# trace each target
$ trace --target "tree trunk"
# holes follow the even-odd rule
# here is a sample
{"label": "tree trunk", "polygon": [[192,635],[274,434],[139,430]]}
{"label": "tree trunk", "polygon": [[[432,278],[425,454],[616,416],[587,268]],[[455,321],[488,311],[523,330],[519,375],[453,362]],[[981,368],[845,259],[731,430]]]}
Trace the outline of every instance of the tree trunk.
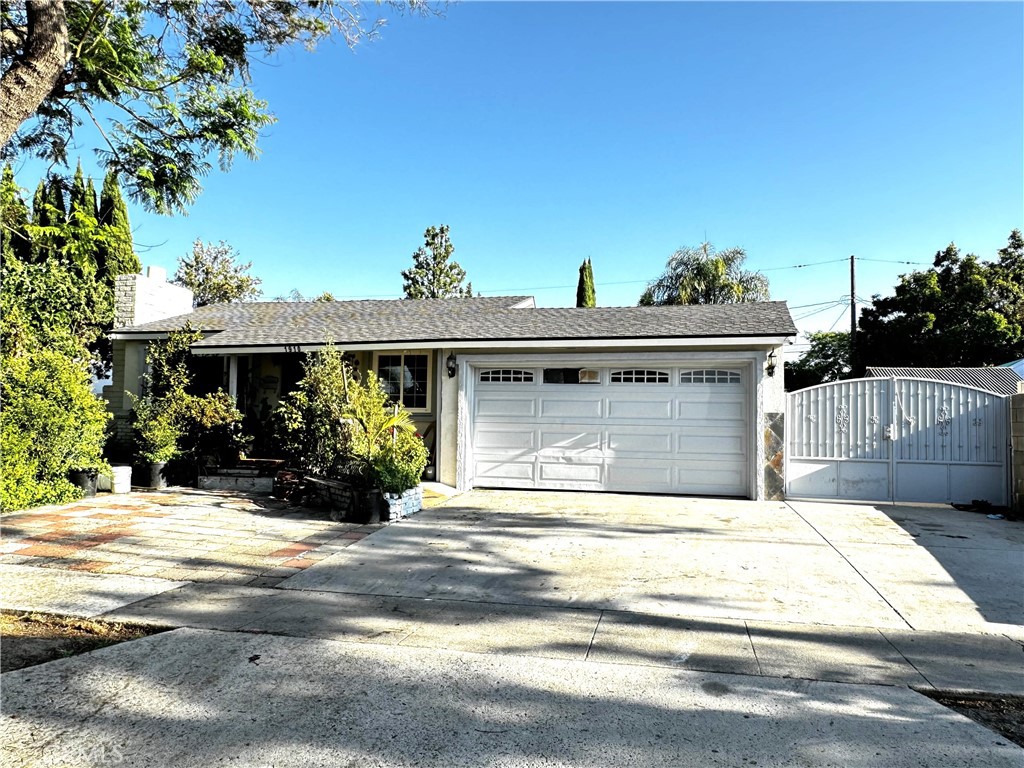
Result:
{"label": "tree trunk", "polygon": [[27,35],[23,51],[15,58],[0,79],[0,144],[7,144],[22,123],[34,114],[42,102],[54,89],[68,60],[68,31],[63,0],[29,0],[26,4],[27,16]]}

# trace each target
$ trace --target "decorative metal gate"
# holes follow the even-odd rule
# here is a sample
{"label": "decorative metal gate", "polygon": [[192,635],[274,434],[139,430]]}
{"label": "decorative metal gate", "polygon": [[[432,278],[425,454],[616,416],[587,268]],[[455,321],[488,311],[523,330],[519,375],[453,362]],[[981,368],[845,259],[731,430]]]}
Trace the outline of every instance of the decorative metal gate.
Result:
{"label": "decorative metal gate", "polygon": [[787,496],[847,499],[966,503],[982,499],[999,506],[1008,499],[1008,398],[988,391],[939,381],[909,378],[868,378],[825,384],[787,394],[786,487]]}

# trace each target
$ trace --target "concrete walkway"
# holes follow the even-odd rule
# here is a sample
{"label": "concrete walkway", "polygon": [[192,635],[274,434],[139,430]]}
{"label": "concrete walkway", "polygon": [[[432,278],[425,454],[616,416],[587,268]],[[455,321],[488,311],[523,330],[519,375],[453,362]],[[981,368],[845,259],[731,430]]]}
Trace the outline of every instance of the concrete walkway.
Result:
{"label": "concrete walkway", "polygon": [[162,580],[58,571],[22,566],[0,566],[0,577],[5,585],[2,607],[119,621],[225,631],[255,632],[374,645],[417,647],[458,651],[739,674],[758,676],[1024,695],[1024,645],[1005,636],[997,635],[652,616],[640,613],[446,600],[166,582]]}
{"label": "concrete walkway", "polygon": [[906,688],[785,680],[504,655],[493,655],[186,629],[3,675],[2,747],[5,767],[132,765],[170,767],[415,766],[419,768],[569,766],[675,768],[682,766],[793,766],[849,768],[908,768],[915,766],[1019,768],[1024,752],[988,730]]}

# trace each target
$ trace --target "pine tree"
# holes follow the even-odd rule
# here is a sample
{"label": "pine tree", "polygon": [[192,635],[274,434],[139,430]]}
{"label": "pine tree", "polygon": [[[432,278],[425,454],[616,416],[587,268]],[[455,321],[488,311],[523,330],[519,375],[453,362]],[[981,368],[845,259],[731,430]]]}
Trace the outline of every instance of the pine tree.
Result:
{"label": "pine tree", "polygon": [[76,211],[80,211],[84,213],[87,211],[86,200],[86,184],[80,161],[76,168],[70,192],[70,201],[69,210],[72,214]]}
{"label": "pine tree", "polygon": [[11,166],[7,165],[0,180],[0,243],[0,253],[2,253],[2,263],[7,264],[9,259],[14,259],[23,263],[29,263],[32,259],[31,242],[26,228],[29,223],[29,212],[18,187]]}
{"label": "pine tree", "polygon": [[596,307],[596,292],[594,282],[591,260],[588,258],[584,260],[579,269],[579,280],[577,290],[576,307]]}
{"label": "pine tree", "polygon": [[449,238],[449,227],[443,224],[440,228],[430,227],[424,233],[424,244],[413,255],[414,264],[411,269],[402,271],[403,285],[405,297],[410,299],[472,297],[472,283],[463,284],[466,274],[464,269],[455,261],[448,262],[454,251],[454,247]]}
{"label": "pine tree", "polygon": [[104,178],[97,215],[101,233],[105,236],[97,252],[97,275],[112,288],[116,277],[123,274],[134,274],[141,271],[141,263],[135,253],[127,208],[124,202],[116,174],[108,172]]}

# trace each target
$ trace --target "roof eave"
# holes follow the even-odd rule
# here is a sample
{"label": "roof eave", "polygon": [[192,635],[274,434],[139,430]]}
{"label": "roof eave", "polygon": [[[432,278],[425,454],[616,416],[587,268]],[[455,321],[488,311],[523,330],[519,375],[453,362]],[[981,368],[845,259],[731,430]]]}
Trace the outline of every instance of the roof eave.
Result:
{"label": "roof eave", "polygon": [[[764,349],[782,346],[796,334],[766,334],[760,335],[726,336],[623,337],[606,337],[587,339],[574,338],[470,339],[395,340],[351,343],[336,341],[334,345],[347,351],[367,351],[405,349],[478,349],[482,348],[505,349],[547,349],[568,347],[594,349],[625,346],[640,346],[656,348],[695,348],[720,347],[754,349]],[[310,351],[325,348],[326,342],[304,344],[209,344],[193,345],[192,352],[199,355],[267,354]]]}

